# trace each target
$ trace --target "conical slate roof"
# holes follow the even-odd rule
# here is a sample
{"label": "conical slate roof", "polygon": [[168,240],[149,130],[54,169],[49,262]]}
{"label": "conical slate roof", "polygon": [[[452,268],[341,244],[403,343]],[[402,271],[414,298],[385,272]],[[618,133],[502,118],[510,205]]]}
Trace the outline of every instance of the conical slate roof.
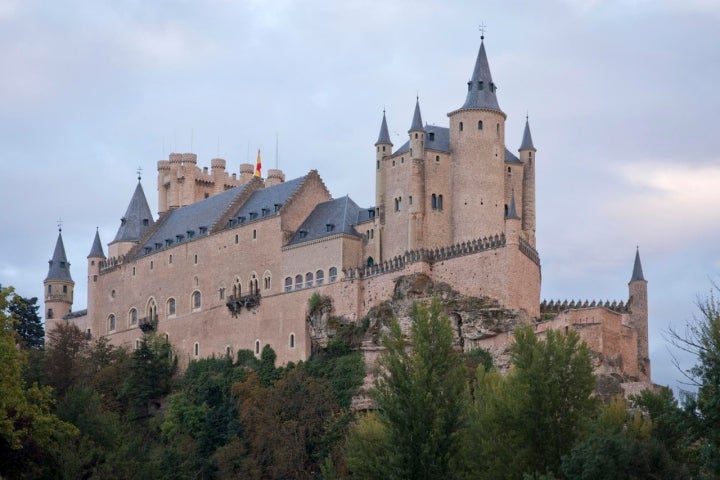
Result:
{"label": "conical slate roof", "polygon": [[529,125],[529,120],[526,116],[526,122],[523,136],[521,144],[519,150],[523,150],[530,149],[535,150],[533,143]]}
{"label": "conical slate roof", "polygon": [[424,131],[422,119],[419,104],[419,97],[416,102],[412,123],[409,132],[414,131]]}
{"label": "conical slate roof", "polygon": [[496,94],[496,87],[492,78],[483,40],[481,44],[474,69],[470,80],[468,83],[468,90],[466,100],[461,109],[485,109],[494,110],[503,113],[499,106]]}
{"label": "conical slate roof", "polygon": [[511,195],[511,200],[506,217],[506,219],[520,219],[519,215],[517,213],[516,209],[516,205],[514,195],[514,190]]}
{"label": "conical slate roof", "polygon": [[49,270],[45,281],[55,280],[72,281],[69,269],[70,264],[67,260],[62,237],[60,230],[58,237],[52,259],[49,262]]}
{"label": "conical slate roof", "polygon": [[96,230],[96,233],[91,250],[87,258],[106,258],[99,235],[99,231]]}
{"label": "conical slate roof", "polygon": [[633,271],[632,276],[630,282],[641,281],[646,281],[644,277],[640,258],[639,253],[639,247],[636,252]]}
{"label": "conical slate roof", "polygon": [[130,241],[135,242],[139,241],[153,225],[154,221],[146,198],[141,184],[139,181],[125,214],[121,219],[121,223],[113,243]]}
{"label": "conical slate roof", "polygon": [[386,118],[385,112],[383,110],[383,116],[382,120],[381,127],[378,139],[375,145],[384,144],[388,144],[392,145],[389,134]]}

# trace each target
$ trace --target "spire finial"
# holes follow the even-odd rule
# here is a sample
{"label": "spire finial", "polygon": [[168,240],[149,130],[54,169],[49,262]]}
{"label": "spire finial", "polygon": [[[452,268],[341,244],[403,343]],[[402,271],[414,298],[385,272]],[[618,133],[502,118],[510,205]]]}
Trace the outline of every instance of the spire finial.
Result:
{"label": "spire finial", "polygon": [[479,26],[479,30],[481,33],[481,40],[484,40],[484,35],[486,28],[486,27],[482,22]]}
{"label": "spire finial", "polygon": [[138,181],[141,181],[142,166],[141,168],[140,165],[136,171],[136,172],[138,176]]}
{"label": "spire finial", "polygon": [[62,232],[62,226],[63,222],[61,218],[60,217],[57,221],[58,231],[61,232]]}

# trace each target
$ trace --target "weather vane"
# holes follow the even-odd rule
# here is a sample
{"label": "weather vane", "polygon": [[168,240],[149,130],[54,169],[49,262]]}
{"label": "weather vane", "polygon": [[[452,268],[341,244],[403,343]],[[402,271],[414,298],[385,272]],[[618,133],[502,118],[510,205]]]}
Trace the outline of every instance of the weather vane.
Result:
{"label": "weather vane", "polygon": [[142,167],[138,167],[137,171],[136,171],[138,175],[138,180],[140,181],[141,179]]}
{"label": "weather vane", "polygon": [[60,217],[57,221],[58,229],[60,233],[62,230],[62,224],[63,222],[61,218]]}
{"label": "weather vane", "polygon": [[484,40],[484,35],[486,28],[486,27],[482,22],[479,26],[479,30],[481,33],[481,40]]}

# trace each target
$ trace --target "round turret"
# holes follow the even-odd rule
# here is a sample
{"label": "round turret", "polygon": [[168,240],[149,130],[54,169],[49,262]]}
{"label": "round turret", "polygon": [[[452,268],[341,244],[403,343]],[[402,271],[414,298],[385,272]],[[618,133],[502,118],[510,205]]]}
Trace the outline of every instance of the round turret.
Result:
{"label": "round turret", "polygon": [[193,153],[183,153],[181,159],[182,157],[182,163],[185,164],[189,164],[196,165],[197,163],[197,155]]}
{"label": "round turret", "polygon": [[265,183],[266,187],[277,185],[285,181],[285,176],[281,169],[268,169],[267,176]]}
{"label": "round turret", "polygon": [[254,174],[254,170],[255,168],[253,164],[244,163],[240,165],[240,184],[244,184],[249,182],[253,178]]}
{"label": "round turret", "polygon": [[219,171],[224,172],[226,168],[226,161],[223,159],[219,158],[215,158],[211,160],[211,168],[213,172]]}
{"label": "round turret", "polygon": [[169,156],[169,163],[172,164],[178,164],[182,162],[182,154],[178,153],[170,153]]}

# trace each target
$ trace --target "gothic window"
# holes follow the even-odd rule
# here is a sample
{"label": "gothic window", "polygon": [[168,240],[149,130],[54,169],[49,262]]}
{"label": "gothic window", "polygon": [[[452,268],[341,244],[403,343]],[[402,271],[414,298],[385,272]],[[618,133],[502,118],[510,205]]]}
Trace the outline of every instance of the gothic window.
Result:
{"label": "gothic window", "polygon": [[308,272],[305,276],[305,284],[306,288],[309,288],[313,286],[314,277],[312,272]]}
{"label": "gothic window", "polygon": [[293,280],[291,277],[286,277],[285,280],[285,291],[287,292],[292,290],[292,286]]}
{"label": "gothic window", "polygon": [[148,302],[146,309],[146,316],[149,320],[153,320],[157,318],[157,306],[155,301],[152,297]]}
{"label": "gothic window", "polygon": [[115,331],[116,327],[116,319],[114,314],[110,314],[108,318],[108,331],[111,332]]}
{"label": "gothic window", "polygon": [[263,286],[265,290],[270,290],[271,288],[271,274],[268,270],[264,273],[263,282]]}
{"label": "gothic window", "polygon": [[199,291],[195,291],[192,295],[192,306],[194,311],[199,310],[201,307],[201,302],[202,302],[201,298],[201,294]]}
{"label": "gothic window", "polygon": [[234,280],[233,285],[233,297],[237,299],[241,296],[241,284],[240,279],[236,277]]}
{"label": "gothic window", "polygon": [[225,289],[226,288],[223,287],[219,288],[219,298],[220,300],[224,300],[225,296]]}
{"label": "gothic window", "polygon": [[137,310],[134,308],[132,308],[129,313],[129,322],[130,326],[134,326],[137,325],[138,319]]}
{"label": "gothic window", "polygon": [[297,290],[302,288],[303,284],[303,276],[299,274],[295,276],[295,289]]}
{"label": "gothic window", "polygon": [[176,300],[173,298],[169,298],[167,302],[167,313],[168,317],[170,317],[176,315]]}
{"label": "gothic window", "polygon": [[258,294],[259,290],[258,285],[258,279],[256,273],[252,273],[250,276],[249,282],[250,294],[254,295]]}
{"label": "gothic window", "polygon": [[329,280],[331,283],[336,281],[337,279],[337,268],[335,267],[331,267],[329,270]]}
{"label": "gothic window", "polygon": [[324,282],[324,271],[322,270],[317,270],[315,274],[316,281],[316,285],[322,285]]}

